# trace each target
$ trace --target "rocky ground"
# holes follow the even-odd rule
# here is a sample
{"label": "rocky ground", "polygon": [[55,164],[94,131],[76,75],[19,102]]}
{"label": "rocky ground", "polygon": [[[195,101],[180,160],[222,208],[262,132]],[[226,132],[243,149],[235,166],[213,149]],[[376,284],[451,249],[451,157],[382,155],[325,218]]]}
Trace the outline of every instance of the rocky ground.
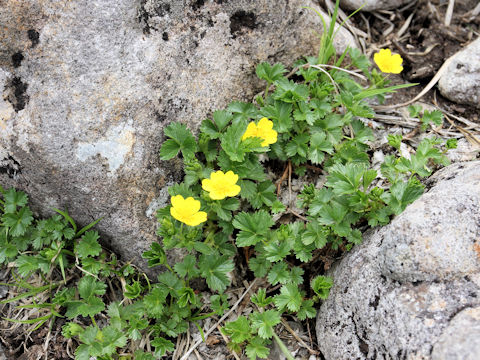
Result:
{"label": "rocky ground", "polygon": [[[0,41],[9,45],[0,51],[0,78],[4,96],[0,100],[0,181],[22,186],[37,195],[37,203],[63,208],[56,192],[59,186],[76,199],[78,218],[88,222],[97,217],[95,212],[117,209],[102,225],[115,247],[139,230],[146,239],[135,243],[139,254],[154,232],[151,214],[162,202],[165,186],[180,178],[179,169],[166,169],[156,157],[162,125],[178,117],[188,118],[193,129],[206,113],[237,97],[251,98],[257,89],[255,84],[245,90],[245,83],[252,83],[254,64],[266,60],[290,62],[316,45],[309,26],[318,26],[318,20],[291,3],[259,6],[255,1],[241,1],[234,5],[223,1],[192,1],[188,11],[189,25],[185,27],[181,11],[168,1],[145,0],[136,9],[127,1],[119,2],[122,16],[113,20],[115,12],[95,12],[109,2],[96,1],[89,10],[76,5],[61,10],[33,2],[23,10],[15,0],[0,4],[15,16],[0,15],[0,20],[13,29],[28,29],[18,36],[0,29]],[[415,102],[445,110],[448,125],[430,133],[458,139],[459,147],[448,154],[454,164],[428,179],[429,191],[389,225],[367,234],[363,244],[347,254],[326,250],[311,266],[336,278],[330,298],[322,304],[316,321],[299,322],[292,318],[276,330],[297,359],[480,359],[480,242],[480,163],[476,160],[480,151],[480,6],[476,0],[367,1],[364,10],[347,21],[341,44],[355,44],[370,56],[385,46],[402,55],[405,69],[401,76],[391,76],[393,83],[420,82],[417,87],[400,90],[387,98],[386,106],[377,107],[378,115],[370,123],[379,140],[372,145],[372,153],[380,159],[385,155],[386,133],[401,133],[411,141],[403,151],[410,152],[419,141],[418,123],[409,118],[405,105],[422,94]],[[30,326],[1,321],[0,359],[71,359],[74,344],[61,336],[61,319],[49,331],[45,327],[29,334]],[[221,359],[234,358],[217,328],[192,352],[191,359]],[[254,282],[240,269],[228,297],[233,304]],[[202,337],[194,326],[178,339],[175,360]],[[66,117],[70,120],[60,143],[45,138],[57,119]],[[282,190],[283,197],[296,195],[303,183],[294,177]],[[31,152],[45,155],[47,166],[38,174],[38,164],[29,160]],[[87,44],[77,37],[84,26],[90,31],[87,35],[101,39]],[[360,6],[363,1],[340,1],[345,13]],[[0,307],[2,317],[15,317],[14,308],[4,303]],[[84,187],[76,188],[68,183],[69,175],[83,178]],[[251,312],[249,302],[241,302],[232,315]],[[8,287],[0,286],[0,301],[13,295]],[[47,101],[48,91],[67,92],[56,100]],[[270,359],[283,359],[281,352],[274,346]],[[9,282],[9,269],[0,273],[0,282]],[[333,1],[308,2],[327,9]],[[92,205],[92,196],[97,193],[109,194]],[[152,48],[157,49],[168,63],[159,62]],[[70,15],[85,12],[89,15],[81,21]],[[206,319],[202,327],[207,330],[217,321]],[[96,134],[93,142],[85,136],[86,128]],[[227,74],[219,79],[211,76],[213,71]],[[56,159],[45,154],[68,152]],[[157,118],[152,136],[150,118]],[[68,61],[56,60],[59,50]],[[279,177],[284,169],[272,169]],[[308,175],[321,181],[313,170]],[[249,293],[262,284],[255,282]],[[143,173],[135,173],[140,163]],[[21,317],[35,316],[24,312]],[[47,332],[50,338],[45,350]]]}

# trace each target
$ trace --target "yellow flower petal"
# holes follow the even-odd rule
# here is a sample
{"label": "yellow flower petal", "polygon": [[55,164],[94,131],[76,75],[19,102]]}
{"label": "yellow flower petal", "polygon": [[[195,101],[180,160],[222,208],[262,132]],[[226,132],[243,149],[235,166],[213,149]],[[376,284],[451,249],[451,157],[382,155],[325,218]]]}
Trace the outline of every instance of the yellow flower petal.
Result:
{"label": "yellow flower petal", "polygon": [[202,182],[202,189],[208,192],[209,192],[213,190],[212,181],[213,180],[207,179],[203,179]]}
{"label": "yellow flower petal", "polygon": [[241,187],[238,185],[233,185],[229,191],[227,192],[227,196],[229,197],[233,197],[239,194],[241,190]]}
{"label": "yellow flower petal", "polygon": [[402,67],[403,60],[399,54],[392,54],[390,49],[381,49],[379,52],[374,54],[374,61],[382,72],[387,73],[392,73],[399,74],[403,69],[403,65]]}
{"label": "yellow flower petal", "polygon": [[192,197],[185,199],[181,195],[171,196],[172,207],[170,209],[170,213],[175,219],[184,223],[190,226],[196,226],[203,222],[207,220],[207,213],[199,211],[201,205],[200,201],[196,200]]}
{"label": "yellow flower petal", "polygon": [[221,200],[227,197],[232,197],[237,195],[240,191],[240,186],[236,185],[236,183],[238,180],[238,175],[233,173],[233,171],[229,171],[224,173],[220,170],[210,174],[210,178],[202,180],[202,188],[209,193],[210,198],[214,200]]}
{"label": "yellow flower petal", "polygon": [[192,197],[187,197],[189,198],[185,199],[184,205],[187,211],[191,214],[197,213],[200,209],[201,204],[200,201],[196,200]]}
{"label": "yellow flower petal", "polygon": [[202,211],[199,211],[190,217],[185,223],[190,226],[196,226],[206,221],[207,219],[207,213]]}
{"label": "yellow flower petal", "polygon": [[246,130],[243,136],[242,135],[242,140],[244,140],[247,138],[252,137],[256,137],[257,135],[257,127],[255,123],[254,122],[250,122],[248,125]]}
{"label": "yellow flower petal", "polygon": [[273,127],[273,122],[266,118],[267,117],[262,117],[264,118],[261,118],[258,124],[258,128],[259,127],[263,129],[272,129]]}

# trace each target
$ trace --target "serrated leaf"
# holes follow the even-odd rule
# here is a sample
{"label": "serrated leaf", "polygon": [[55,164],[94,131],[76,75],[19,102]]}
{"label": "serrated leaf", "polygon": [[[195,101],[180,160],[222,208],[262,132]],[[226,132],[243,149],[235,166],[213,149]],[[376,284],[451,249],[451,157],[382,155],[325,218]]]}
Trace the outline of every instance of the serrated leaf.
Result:
{"label": "serrated leaf", "polygon": [[101,253],[102,249],[100,245],[97,240],[100,238],[97,231],[87,231],[82,237],[76,245],[75,250],[79,258],[83,259],[89,256],[97,256]]}
{"label": "serrated leaf", "polygon": [[221,328],[222,333],[230,337],[233,342],[239,344],[247,340],[251,336],[250,323],[245,316],[240,316],[234,321],[226,322],[225,326]]}
{"label": "serrated leaf", "polygon": [[256,73],[259,78],[264,80],[268,82],[268,83],[272,83],[279,80],[283,78],[283,73],[287,71],[281,63],[277,63],[272,66],[268,62],[264,62],[257,65],[256,69]]}
{"label": "serrated leaf", "polygon": [[278,324],[281,320],[280,314],[275,310],[268,310],[263,312],[253,312],[250,316],[252,327],[255,331],[257,331],[259,336],[264,339],[270,339],[273,335],[273,327]]}
{"label": "serrated leaf", "polygon": [[257,117],[257,110],[253,104],[235,101],[230,103],[227,110],[233,114],[233,122],[232,126],[239,122],[243,122]]}
{"label": "serrated leaf", "polygon": [[302,295],[297,285],[293,284],[287,284],[282,286],[280,290],[280,294],[276,295],[274,298],[274,302],[278,309],[282,310],[286,308],[290,311],[298,311],[300,310],[303,299]]}
{"label": "serrated leaf", "polygon": [[244,247],[254,245],[263,239],[265,239],[269,231],[270,227],[274,225],[274,222],[270,214],[263,210],[253,213],[248,213],[242,212],[236,215],[232,223],[234,227],[240,230],[239,234],[237,236],[236,241],[237,247]]}
{"label": "serrated leaf", "polygon": [[333,285],[333,280],[332,278],[327,276],[320,275],[311,280],[311,287],[314,292],[322,299],[327,299],[330,291],[330,289]]}
{"label": "serrated leaf", "polygon": [[265,346],[265,340],[263,340],[259,337],[253,337],[249,342],[245,349],[245,351],[247,355],[250,360],[256,360],[257,358],[266,359],[267,359],[268,356],[270,352],[269,348]]}
{"label": "serrated leaf", "polygon": [[223,292],[231,282],[227,274],[234,269],[234,265],[231,259],[228,258],[228,256],[224,256],[202,255],[199,261],[199,267],[201,276],[205,278],[209,287],[214,291]]}
{"label": "serrated leaf", "polygon": [[273,285],[275,285],[279,283],[284,284],[288,282],[290,278],[290,274],[288,270],[287,265],[285,262],[279,262],[275,264],[274,264],[268,273],[268,277],[267,278],[269,282]]}
{"label": "serrated leaf", "polygon": [[163,357],[166,353],[168,351],[172,352],[175,348],[175,345],[169,340],[165,339],[161,337],[156,337],[151,341],[151,345],[155,347],[154,355],[157,357]]}
{"label": "serrated leaf", "polygon": [[197,150],[197,144],[195,138],[190,131],[186,127],[186,126],[178,122],[174,122],[167,126],[164,131],[165,135],[171,138],[171,139],[164,142],[161,148],[160,153],[162,160],[168,160],[176,156],[179,150],[182,151],[182,154],[185,159],[189,159],[194,157],[194,155]]}
{"label": "serrated leaf", "polygon": [[32,223],[33,219],[33,214],[28,207],[22,207],[19,211],[12,213],[5,213],[2,217],[2,221],[4,226],[9,227],[11,235],[16,236],[20,236],[24,235],[27,230],[28,226]]}
{"label": "serrated leaf", "polygon": [[82,298],[86,300],[92,297],[105,294],[106,288],[106,284],[102,282],[98,281],[92,276],[85,276],[77,283],[79,293]]}
{"label": "serrated leaf", "polygon": [[273,123],[274,129],[279,133],[283,133],[288,131],[291,129],[293,122],[291,116],[292,108],[292,104],[286,103],[282,101],[275,101],[273,105],[269,105],[264,107],[260,110],[260,114],[270,119]]}
{"label": "serrated leaf", "polygon": [[10,188],[3,193],[5,203],[4,208],[4,212],[7,213],[12,213],[16,212],[17,207],[22,207],[26,205],[28,201],[28,197],[24,192],[15,190],[14,188]]}

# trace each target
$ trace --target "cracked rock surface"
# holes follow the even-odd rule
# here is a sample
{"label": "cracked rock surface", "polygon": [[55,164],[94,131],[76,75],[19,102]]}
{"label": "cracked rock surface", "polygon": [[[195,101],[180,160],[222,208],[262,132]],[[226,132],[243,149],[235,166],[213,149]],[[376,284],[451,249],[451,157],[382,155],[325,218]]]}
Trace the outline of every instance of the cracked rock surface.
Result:
{"label": "cracked rock surface", "polygon": [[[51,208],[67,209],[81,227],[103,216],[98,226],[105,244],[116,251],[126,260],[141,264],[140,254],[155,240],[155,210],[169,200],[166,187],[182,179],[181,161],[160,162],[158,153],[163,137],[163,128],[172,121],[181,121],[193,130],[213,111],[224,107],[232,100],[250,100],[263,84],[255,78],[255,66],[262,61],[292,63],[301,55],[314,55],[318,50],[321,19],[313,12],[301,7],[306,5],[320,10],[314,1],[294,2],[251,0],[128,0],[54,1],[32,0],[2,0],[0,5],[0,182],[3,187],[16,186],[29,194],[34,211],[42,216],[51,214]],[[353,36],[342,29],[336,43],[339,50],[354,44]]]}
{"label": "cracked rock surface", "polygon": [[364,242],[356,247],[331,269],[329,275],[333,276],[334,282],[329,298],[322,304],[318,314],[316,327],[318,342],[325,359],[467,359],[480,358],[479,341],[471,341],[457,357],[453,356],[453,349],[460,348],[467,341],[464,335],[470,331],[478,338],[480,293],[480,161],[467,163],[457,163],[439,171],[428,180],[429,191],[411,205],[388,225],[364,235]]}

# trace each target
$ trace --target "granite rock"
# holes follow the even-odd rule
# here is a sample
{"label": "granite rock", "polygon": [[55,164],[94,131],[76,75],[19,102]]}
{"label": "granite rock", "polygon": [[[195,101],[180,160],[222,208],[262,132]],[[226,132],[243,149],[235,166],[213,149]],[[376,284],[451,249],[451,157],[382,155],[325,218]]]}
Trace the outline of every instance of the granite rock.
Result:
{"label": "granite rock", "polygon": [[[155,210],[169,201],[166,186],[182,180],[181,161],[160,162],[158,152],[163,139],[163,128],[172,121],[181,121],[194,130],[213,110],[225,107],[231,100],[250,100],[262,84],[255,77],[255,66],[262,61],[291,63],[302,55],[314,55],[318,50],[321,22],[317,14],[301,7],[306,4],[320,10],[313,0],[302,2],[275,2],[255,0],[226,1],[214,0],[103,0],[59,2],[30,0],[25,1],[3,0],[0,4],[0,136],[0,184],[5,187],[15,186],[29,193],[34,212],[43,216],[51,214],[51,207],[66,209],[81,226],[103,217],[98,226],[106,245],[119,252],[123,259],[141,263],[140,255],[155,239]],[[355,43],[353,37],[342,29],[336,43],[340,50]]]}
{"label": "granite rock", "polygon": [[[480,306],[480,190],[480,161],[466,163],[456,163],[436,173],[427,181],[428,191],[388,225],[365,234],[363,243],[355,248],[329,270],[335,281],[329,297],[320,307],[316,326],[318,342],[325,359],[431,359],[434,346],[442,353],[439,345],[450,327],[455,327],[454,317],[463,309]],[[451,339],[450,348],[455,340]]]}
{"label": "granite rock", "polygon": [[441,335],[433,347],[432,356],[432,360],[475,360],[480,358],[480,307],[464,309],[453,317],[448,326]]}
{"label": "granite rock", "polygon": [[455,102],[462,104],[468,104],[480,108],[480,37],[453,56],[450,63],[440,78],[438,84],[439,89],[442,95]]}

